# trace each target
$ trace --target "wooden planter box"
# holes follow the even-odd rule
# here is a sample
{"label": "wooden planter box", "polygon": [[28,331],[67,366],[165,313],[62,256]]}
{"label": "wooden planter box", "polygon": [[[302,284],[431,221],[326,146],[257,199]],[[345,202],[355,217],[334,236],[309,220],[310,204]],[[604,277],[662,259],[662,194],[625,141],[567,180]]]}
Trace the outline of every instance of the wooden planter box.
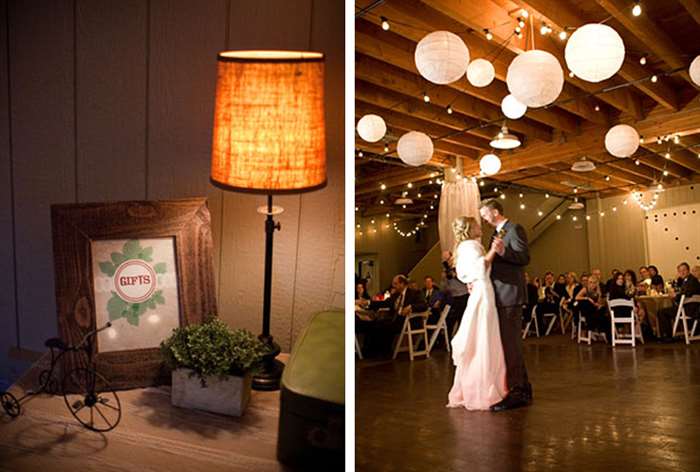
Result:
{"label": "wooden planter box", "polygon": [[222,378],[215,376],[205,376],[206,387],[202,387],[200,377],[195,374],[191,376],[192,370],[183,368],[172,371],[172,380],[171,401],[174,406],[207,411],[232,416],[241,416],[248,404],[250,399],[252,382],[252,374],[243,377],[235,376],[229,376]]}

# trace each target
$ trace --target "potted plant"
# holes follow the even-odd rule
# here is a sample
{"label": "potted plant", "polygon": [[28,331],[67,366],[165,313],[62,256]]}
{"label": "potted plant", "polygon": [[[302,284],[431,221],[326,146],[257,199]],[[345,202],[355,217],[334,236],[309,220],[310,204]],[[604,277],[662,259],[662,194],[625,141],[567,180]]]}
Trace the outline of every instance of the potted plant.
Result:
{"label": "potted plant", "polygon": [[161,350],[166,364],[172,371],[172,386],[171,401],[174,406],[198,409],[234,416],[241,416],[249,402],[252,382],[252,374],[258,367],[268,348],[251,333],[242,329],[231,330],[221,321],[215,318],[202,324],[176,328],[170,337],[161,343]]}

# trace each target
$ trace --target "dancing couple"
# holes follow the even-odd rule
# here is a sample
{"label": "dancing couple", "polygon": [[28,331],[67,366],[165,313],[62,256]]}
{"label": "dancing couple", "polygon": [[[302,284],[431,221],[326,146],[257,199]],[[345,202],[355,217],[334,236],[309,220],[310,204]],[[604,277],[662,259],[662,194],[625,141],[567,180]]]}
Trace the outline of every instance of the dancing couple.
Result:
{"label": "dancing couple", "polygon": [[482,410],[501,411],[526,406],[532,402],[532,391],[522,353],[521,330],[521,315],[526,299],[526,288],[524,268],[529,262],[529,250],[524,228],[506,218],[501,204],[495,198],[481,202],[480,214],[482,219],[495,229],[488,251],[484,250],[480,242],[481,232],[479,221],[470,217],[458,217],[452,224],[455,237],[454,261],[457,277],[471,288],[468,303],[457,333],[451,341],[453,361],[456,367],[454,382],[448,396],[448,407],[463,407],[469,410]]}

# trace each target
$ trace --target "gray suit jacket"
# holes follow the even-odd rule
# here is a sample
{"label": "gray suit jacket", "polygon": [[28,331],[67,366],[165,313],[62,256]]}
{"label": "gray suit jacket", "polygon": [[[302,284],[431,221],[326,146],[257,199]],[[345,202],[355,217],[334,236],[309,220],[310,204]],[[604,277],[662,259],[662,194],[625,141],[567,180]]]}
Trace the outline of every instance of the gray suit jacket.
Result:
{"label": "gray suit jacket", "polygon": [[496,255],[492,264],[491,274],[497,306],[505,307],[527,304],[527,291],[524,273],[524,268],[529,264],[530,258],[526,232],[522,226],[509,220],[503,225],[506,232],[504,237],[505,251],[503,256]]}

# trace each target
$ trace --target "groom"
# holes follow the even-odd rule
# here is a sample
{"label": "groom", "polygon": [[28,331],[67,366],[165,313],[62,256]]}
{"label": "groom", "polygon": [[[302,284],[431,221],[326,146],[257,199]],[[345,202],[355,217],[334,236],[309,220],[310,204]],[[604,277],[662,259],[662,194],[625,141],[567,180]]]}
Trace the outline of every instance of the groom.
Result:
{"label": "groom", "polygon": [[524,268],[530,261],[529,251],[525,229],[520,225],[510,221],[505,217],[502,205],[495,198],[482,201],[480,212],[482,218],[497,230],[492,237],[491,244],[497,254],[492,264],[491,277],[494,288],[500,328],[500,333],[507,370],[506,380],[509,393],[502,401],[491,406],[491,411],[501,411],[528,405],[532,400],[532,389],[529,382],[522,352],[521,331],[522,306],[527,303],[527,295]]}

